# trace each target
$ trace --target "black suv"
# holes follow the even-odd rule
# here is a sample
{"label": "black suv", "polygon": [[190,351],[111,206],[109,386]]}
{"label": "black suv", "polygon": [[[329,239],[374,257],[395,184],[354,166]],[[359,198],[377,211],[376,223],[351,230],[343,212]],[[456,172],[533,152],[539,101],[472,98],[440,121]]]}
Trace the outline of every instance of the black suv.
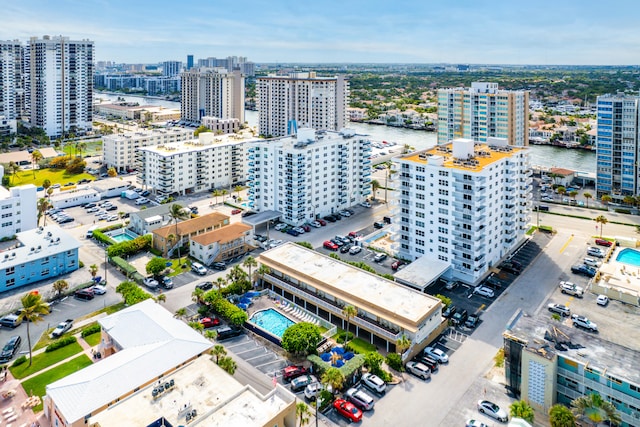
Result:
{"label": "black suv", "polygon": [[453,325],[463,325],[466,321],[468,317],[468,314],[467,310],[462,310],[453,314],[451,318]]}
{"label": "black suv", "polygon": [[450,318],[456,313],[457,309],[456,305],[450,304],[443,310],[442,315],[442,316],[446,318]]}
{"label": "black suv", "polygon": [[21,336],[12,336],[9,340],[5,345],[0,354],[0,362],[6,362],[13,358],[20,347],[21,343]]}
{"label": "black suv", "polygon": [[226,263],[224,262],[214,262],[211,266],[213,269],[221,271],[226,269]]}
{"label": "black suv", "polygon": [[227,339],[241,335],[244,331],[242,329],[238,327],[234,327],[230,326],[231,327],[222,327],[217,330],[217,338],[215,338],[219,341]]}
{"label": "black suv", "polygon": [[200,283],[195,287],[197,288],[205,291],[213,288],[213,283],[209,281],[204,282]]}

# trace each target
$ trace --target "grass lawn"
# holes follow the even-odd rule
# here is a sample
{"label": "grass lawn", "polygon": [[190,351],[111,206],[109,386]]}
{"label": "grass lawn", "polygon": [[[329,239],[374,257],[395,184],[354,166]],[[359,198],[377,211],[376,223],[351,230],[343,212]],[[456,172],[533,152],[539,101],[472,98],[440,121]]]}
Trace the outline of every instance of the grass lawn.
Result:
{"label": "grass lawn", "polygon": [[[78,321],[96,316],[102,313],[106,313],[108,315],[112,314],[121,310],[125,308],[124,301],[116,304],[106,307],[94,312],[88,314],[77,319],[76,321]],[[82,329],[83,329],[93,324],[88,324],[90,325],[85,325]]]}
{"label": "grass lawn", "polygon": [[85,342],[86,341],[91,347],[95,346],[99,344],[101,339],[101,332],[97,332],[84,337]]}
{"label": "grass lawn", "polygon": [[82,347],[77,342],[48,353],[42,353],[34,356],[32,360],[32,365],[29,367],[28,361],[18,366],[9,368],[13,376],[17,379],[23,378],[61,361],[69,357],[82,351]]}
{"label": "grass lawn", "polygon": [[[183,273],[190,270],[191,262],[187,257],[184,257],[180,259],[182,260],[173,259],[169,261],[171,261],[171,273],[168,274],[169,277],[173,277]],[[181,265],[186,263],[187,264],[187,268],[182,268]]]}
{"label": "grass lawn", "polygon": [[[94,156],[102,153],[102,147],[103,145],[101,140],[93,140],[89,141],[83,141],[86,145],[86,149],[82,151],[82,157],[90,156]],[[75,147],[75,143],[70,143],[64,146],[62,151],[68,155],[73,156],[77,155]]]}
{"label": "grass lawn", "polygon": [[[92,361],[84,354],[83,354],[59,366],[23,382],[22,385],[27,394],[43,397],[46,393],[46,385],[50,384],[92,364]],[[36,413],[43,409],[43,405],[41,404],[32,409]]]}
{"label": "grass lawn", "polygon": [[371,344],[370,343],[359,338],[355,338],[348,342],[348,346],[352,348],[355,353],[363,354],[363,355],[377,350],[376,346]]}
{"label": "grass lawn", "polygon": [[36,170],[35,177],[32,170],[22,171],[15,176],[11,175],[10,178],[10,186],[16,186],[28,184],[33,184],[41,187],[45,179],[49,179],[52,184],[64,184],[68,182],[76,182],[81,179],[95,180],[94,176],[88,173],[72,174],[68,173],[63,169],[52,169],[49,168]]}

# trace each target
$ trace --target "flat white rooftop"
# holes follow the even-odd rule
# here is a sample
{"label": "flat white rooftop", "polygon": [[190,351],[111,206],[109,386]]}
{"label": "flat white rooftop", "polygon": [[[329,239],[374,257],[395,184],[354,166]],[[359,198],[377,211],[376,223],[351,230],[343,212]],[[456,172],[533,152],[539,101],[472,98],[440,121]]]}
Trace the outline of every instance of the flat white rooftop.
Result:
{"label": "flat white rooftop", "polygon": [[178,154],[209,150],[218,147],[231,146],[257,140],[257,138],[250,138],[237,134],[216,135],[207,132],[199,135],[199,139],[194,139],[185,141],[162,144],[140,148],[139,150],[151,152],[163,156],[172,156]]}
{"label": "flat white rooftop", "polygon": [[162,379],[162,384],[174,379],[175,387],[154,399],[152,395],[156,382],[138,391],[89,419],[87,424],[97,423],[101,426],[146,426],[163,417],[174,426],[187,425],[185,406],[197,411],[197,417],[188,426],[261,427],[278,415],[295,401],[295,396],[280,386],[263,396],[249,386],[242,385],[230,375],[217,366],[209,355],[203,355]]}
{"label": "flat white rooftop", "polygon": [[374,274],[365,271],[296,244],[290,242],[267,251],[260,255],[259,261],[267,260],[270,265],[279,265],[295,271],[301,276],[305,276],[320,282],[324,285],[322,291],[330,293],[339,298],[367,311],[383,311],[389,320],[400,318],[413,325],[418,324],[436,307],[441,304],[440,300],[431,296],[416,291]]}
{"label": "flat white rooftop", "polygon": [[450,263],[429,257],[425,255],[417,259],[396,273],[394,274],[394,278],[400,283],[419,289],[423,291],[427,286],[438,278],[450,267]]}

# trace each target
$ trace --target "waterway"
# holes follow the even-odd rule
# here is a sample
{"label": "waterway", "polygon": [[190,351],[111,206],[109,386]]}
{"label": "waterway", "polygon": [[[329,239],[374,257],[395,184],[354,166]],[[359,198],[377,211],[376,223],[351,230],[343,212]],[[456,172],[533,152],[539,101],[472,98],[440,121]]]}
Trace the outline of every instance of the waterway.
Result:
{"label": "waterway", "polygon": [[[532,166],[551,167],[559,167],[578,171],[595,173],[596,167],[596,161],[595,152],[583,150],[569,149],[551,146],[537,146],[530,146],[531,156],[531,162]],[[358,134],[367,135],[374,141],[386,141],[395,142],[401,146],[407,144],[419,150],[433,147],[437,142],[437,134],[433,132],[428,132],[409,129],[350,122],[349,127],[355,129]],[[116,101],[118,97],[123,98],[128,102],[137,102],[141,105],[156,105],[168,108],[180,108],[180,103],[151,97],[98,93],[95,94],[96,100],[101,99],[103,103]],[[258,112],[246,110],[245,119],[251,127],[258,124]]]}

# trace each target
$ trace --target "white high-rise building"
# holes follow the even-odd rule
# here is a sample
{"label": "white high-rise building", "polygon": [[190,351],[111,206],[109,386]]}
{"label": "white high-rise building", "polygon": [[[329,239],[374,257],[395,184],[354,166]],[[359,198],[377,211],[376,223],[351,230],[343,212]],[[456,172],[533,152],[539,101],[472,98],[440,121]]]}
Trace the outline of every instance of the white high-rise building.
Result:
{"label": "white high-rise building", "polygon": [[142,185],[153,189],[157,194],[166,195],[176,192],[182,194],[196,193],[216,188],[230,189],[246,181],[245,150],[246,143],[250,140],[238,135],[218,135],[208,132],[199,134],[199,139],[139,148],[136,152],[138,175],[137,179]]}
{"label": "white high-rise building", "polygon": [[30,125],[43,128],[49,137],[57,137],[69,133],[79,134],[92,129],[92,122],[94,42],[89,40],[73,41],[61,36],[45,36],[41,39],[33,36],[29,41],[24,52],[25,70],[25,103],[30,115]]}
{"label": "white high-rise building", "polygon": [[527,146],[529,134],[529,91],[499,90],[497,83],[473,82],[471,88],[451,88],[438,90],[438,144],[445,144],[454,139],[465,138],[480,142],[486,142],[488,137],[506,138],[511,146]]}
{"label": "white high-rise building", "polygon": [[219,68],[194,68],[181,74],[181,117],[183,122],[200,123],[203,116],[212,116],[222,119],[237,118],[244,124],[245,77],[240,70],[229,71]]}
{"label": "white high-rise building", "polygon": [[347,121],[347,110],[349,94],[349,83],[344,76],[328,77],[318,77],[314,71],[303,73],[292,73],[286,76],[271,75],[257,79],[259,122],[259,130],[262,135],[275,137],[296,134],[296,127],[306,127],[318,130],[325,130],[338,131],[344,128]]}
{"label": "white high-rise building", "polygon": [[488,138],[487,143],[480,144],[468,139],[459,139],[447,144],[394,158],[399,191],[399,197],[394,219],[395,248],[400,257],[413,260],[419,257],[426,256],[450,263],[449,277],[473,284],[485,276],[488,271],[522,242],[530,220],[532,179],[527,148],[514,147],[507,144],[507,140],[502,138]]}
{"label": "white high-rise building", "polygon": [[0,186],[0,238],[4,238],[13,236],[21,232],[30,230],[37,227],[37,194],[36,187],[31,184],[15,187],[8,189]]}
{"label": "white high-rise building", "polygon": [[0,41],[0,116],[4,116],[8,120],[14,120],[21,117],[23,112],[24,94],[22,76],[23,47],[19,40],[12,41]]}
{"label": "white high-rise building", "polygon": [[193,139],[193,129],[188,128],[174,127],[176,128],[158,129],[149,131],[145,130],[121,134],[107,135],[103,137],[103,144],[104,162],[107,167],[114,167],[119,172],[123,172],[136,167],[136,150],[143,147],[152,146],[177,142]]}
{"label": "white high-rise building", "polygon": [[268,140],[259,140],[248,143],[248,177],[250,206],[259,211],[272,210],[282,212],[282,221],[294,225],[300,225],[325,215],[339,211],[364,201],[371,193],[371,142],[364,137],[356,135],[352,130],[346,129],[342,133],[321,131],[316,134],[313,129],[299,129],[297,135]]}
{"label": "white high-rise building", "polygon": [[174,61],[164,61],[162,64],[163,71],[163,76],[168,77],[172,77],[176,76],[180,74],[182,70],[182,62],[173,60]]}

